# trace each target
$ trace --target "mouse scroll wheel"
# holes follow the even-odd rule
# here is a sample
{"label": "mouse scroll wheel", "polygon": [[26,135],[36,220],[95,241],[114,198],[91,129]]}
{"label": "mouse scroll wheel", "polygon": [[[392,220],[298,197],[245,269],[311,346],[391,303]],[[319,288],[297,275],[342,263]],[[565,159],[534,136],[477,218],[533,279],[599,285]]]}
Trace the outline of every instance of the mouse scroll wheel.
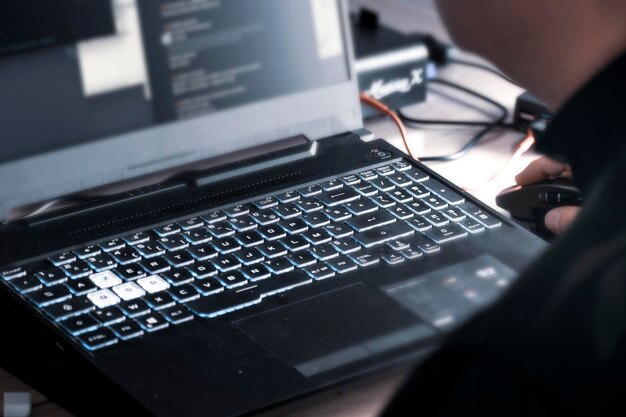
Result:
{"label": "mouse scroll wheel", "polygon": [[580,204],[580,198],[577,194],[573,193],[551,192],[542,193],[541,199],[544,203],[549,204]]}

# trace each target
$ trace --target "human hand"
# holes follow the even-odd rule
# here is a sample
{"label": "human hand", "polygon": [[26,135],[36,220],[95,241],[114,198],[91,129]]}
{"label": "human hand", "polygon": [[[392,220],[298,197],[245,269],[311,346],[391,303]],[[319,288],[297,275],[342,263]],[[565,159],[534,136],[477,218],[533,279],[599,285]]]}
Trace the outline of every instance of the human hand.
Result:
{"label": "human hand", "polygon": [[[515,178],[517,184],[523,186],[550,179],[553,179],[561,176],[571,178],[572,174],[571,167],[568,165],[544,156],[534,161],[523,171]],[[562,234],[566,231],[577,216],[580,210],[580,207],[568,206],[563,206],[552,210],[547,213],[544,220],[546,227],[552,232],[558,235]]]}

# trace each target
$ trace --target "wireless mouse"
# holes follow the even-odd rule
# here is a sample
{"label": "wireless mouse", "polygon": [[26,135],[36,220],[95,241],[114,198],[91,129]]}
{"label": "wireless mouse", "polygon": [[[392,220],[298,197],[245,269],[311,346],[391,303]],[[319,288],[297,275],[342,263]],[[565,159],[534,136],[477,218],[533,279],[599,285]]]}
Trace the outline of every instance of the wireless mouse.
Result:
{"label": "wireless mouse", "polygon": [[544,218],[548,211],[561,206],[580,206],[583,201],[582,195],[571,179],[563,177],[523,186],[513,186],[502,191],[496,198],[496,204],[510,213],[513,218],[534,232],[549,240],[555,236],[545,227]]}

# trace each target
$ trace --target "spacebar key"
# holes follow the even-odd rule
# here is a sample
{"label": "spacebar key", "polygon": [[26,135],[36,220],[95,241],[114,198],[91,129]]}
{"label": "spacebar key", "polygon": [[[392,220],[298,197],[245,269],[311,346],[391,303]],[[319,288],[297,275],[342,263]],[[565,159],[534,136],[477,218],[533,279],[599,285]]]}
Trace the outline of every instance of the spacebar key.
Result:
{"label": "spacebar key", "polygon": [[366,231],[358,234],[353,237],[353,238],[367,248],[385,243],[385,242],[414,234],[414,229],[403,222],[397,222],[380,228]]}
{"label": "spacebar key", "polygon": [[258,286],[255,290],[259,292],[262,297],[267,297],[287,291],[297,287],[311,283],[312,279],[303,272],[299,270],[288,273],[274,276],[268,279],[259,282]]}
{"label": "spacebar key", "polygon": [[252,288],[249,290],[244,290],[237,292],[229,292],[229,291],[202,297],[194,301],[187,303],[186,306],[194,313],[200,317],[207,318],[212,318],[242,309],[258,303],[262,300],[261,294],[257,290],[257,288]]}

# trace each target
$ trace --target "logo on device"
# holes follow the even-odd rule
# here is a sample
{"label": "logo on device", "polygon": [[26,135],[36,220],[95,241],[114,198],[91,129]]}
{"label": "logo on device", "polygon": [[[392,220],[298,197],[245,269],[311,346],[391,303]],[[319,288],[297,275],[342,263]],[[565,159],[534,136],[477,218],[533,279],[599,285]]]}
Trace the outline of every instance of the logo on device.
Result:
{"label": "logo on device", "polygon": [[416,86],[421,85],[424,81],[424,71],[421,67],[420,69],[415,69],[411,71],[411,76],[404,78],[398,78],[387,82],[383,79],[379,79],[374,81],[371,86],[366,92],[366,94],[375,99],[380,100],[396,93],[408,93]]}

